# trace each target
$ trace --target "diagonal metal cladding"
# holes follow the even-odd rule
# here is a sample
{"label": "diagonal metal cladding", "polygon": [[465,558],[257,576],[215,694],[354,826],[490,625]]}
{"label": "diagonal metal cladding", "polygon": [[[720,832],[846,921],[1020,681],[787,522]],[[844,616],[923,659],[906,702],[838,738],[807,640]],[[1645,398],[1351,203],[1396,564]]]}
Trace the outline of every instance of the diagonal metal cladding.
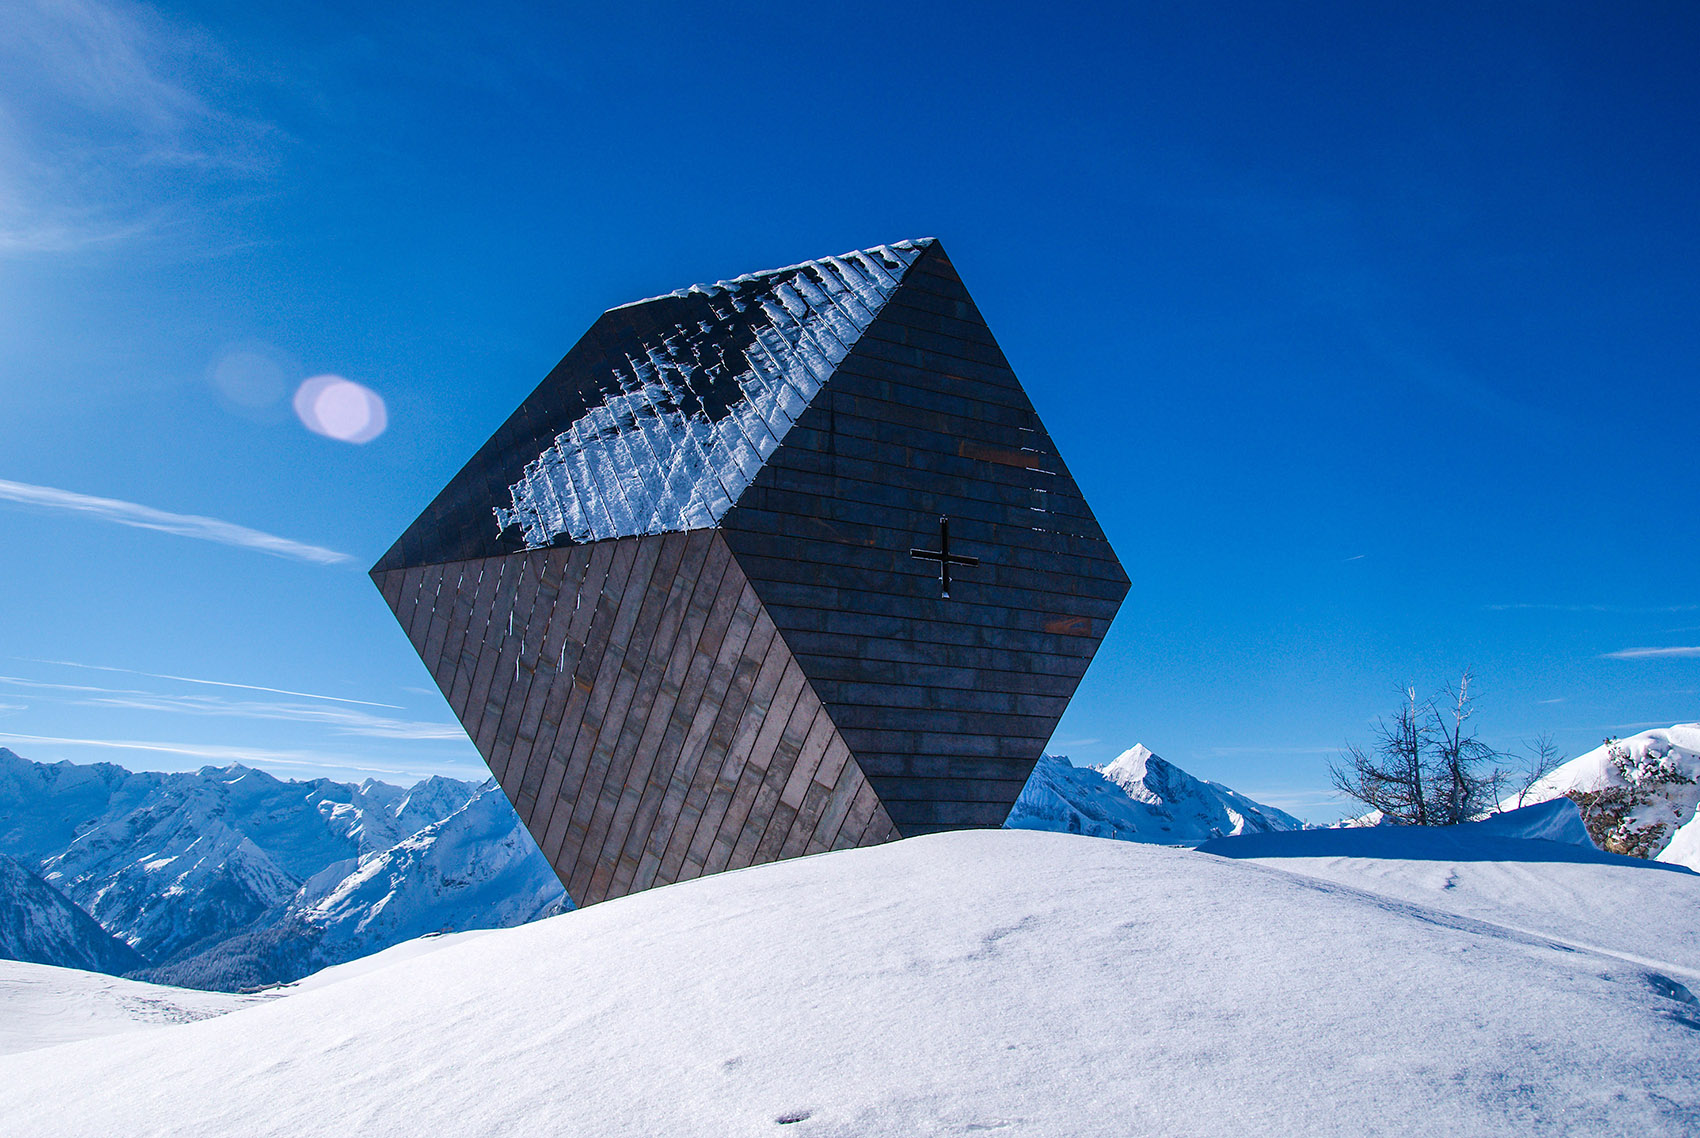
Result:
{"label": "diagonal metal cladding", "polygon": [[380,588],[452,707],[575,902],[582,905],[661,884],[792,856],[890,840],[897,830],[717,530],[610,539],[585,545],[376,573]]}
{"label": "diagonal metal cladding", "polygon": [[[682,291],[607,312],[392,547],[371,573],[407,635],[574,900],[581,905],[720,870],[942,829],[1002,823],[1124,597],[1128,581],[1056,449],[940,246],[909,241]],[[948,596],[939,573],[946,516],[953,567]]]}

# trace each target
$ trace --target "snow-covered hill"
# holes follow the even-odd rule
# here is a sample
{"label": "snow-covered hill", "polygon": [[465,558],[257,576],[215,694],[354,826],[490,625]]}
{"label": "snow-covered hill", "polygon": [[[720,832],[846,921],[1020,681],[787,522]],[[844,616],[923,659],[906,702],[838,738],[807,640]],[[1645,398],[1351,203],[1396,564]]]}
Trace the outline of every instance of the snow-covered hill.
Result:
{"label": "snow-covered hill", "polygon": [[1700,818],[1696,818],[1700,795],[1700,723],[1651,730],[1598,747],[1564,764],[1523,796],[1523,802],[1532,803],[1568,795],[1581,801],[1594,820],[1596,833],[1606,835],[1606,844],[1700,871]]}
{"label": "snow-covered hill", "polygon": [[1057,831],[1125,840],[1187,845],[1226,835],[1300,829],[1301,820],[1214,783],[1194,777],[1137,744],[1103,768],[1075,768],[1064,758],[1043,756],[1013,809],[1006,827]]}
{"label": "snow-covered hill", "polygon": [[[1336,885],[1291,870],[1292,859],[1243,860],[1154,845],[1012,830],[957,832],[811,857],[670,886],[502,932],[409,943],[280,997],[201,1022],[139,1030],[0,1057],[0,1130],[13,1138],[141,1133],[195,1135],[504,1134],[795,1134],[823,1136],[989,1134],[1103,1136],[1243,1134],[1692,1135],[1700,1118],[1700,1004],[1700,877],[1672,868],[1460,827],[1446,849],[1387,859],[1382,830],[1335,831],[1328,841],[1361,843],[1334,860]],[[1267,834],[1225,841],[1274,843],[1310,834]],[[1624,906],[1649,916],[1636,930],[1620,921]],[[1431,889],[1411,883],[1433,871],[1451,884]]]}
{"label": "snow-covered hill", "polygon": [[[0,856],[12,856],[135,952],[106,959],[113,970],[228,990],[283,981],[429,931],[510,925],[559,911],[565,898],[557,879],[495,786],[433,777],[406,789],[368,780],[358,786],[321,779],[300,783],[241,766],[168,774],[128,771],[112,765],[36,764],[0,748]],[[0,879],[0,923],[24,929],[48,918],[39,898],[21,879]],[[92,966],[93,957],[37,955],[27,958]]]}

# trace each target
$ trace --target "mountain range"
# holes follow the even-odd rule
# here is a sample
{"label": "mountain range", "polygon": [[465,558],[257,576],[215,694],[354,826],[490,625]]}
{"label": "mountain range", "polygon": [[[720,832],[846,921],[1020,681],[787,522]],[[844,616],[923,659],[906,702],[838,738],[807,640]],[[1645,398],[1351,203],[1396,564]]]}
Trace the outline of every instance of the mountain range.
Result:
{"label": "mountain range", "polygon": [[37,763],[0,749],[0,955],[229,990],[289,980],[426,933],[517,924],[567,908],[565,892],[495,785],[432,777],[406,789],[379,782],[295,781],[239,765],[176,773],[132,772],[112,764]]}
{"label": "mountain range", "polygon": [[[406,789],[375,781],[285,780],[240,764],[178,773],[132,772],[112,764],[37,763],[0,749],[0,957],[78,967],[198,988],[239,991],[285,982],[425,934],[520,924],[571,907],[557,879],[493,780],[479,785],[436,776]],[[1074,767],[1065,758],[1043,758],[1006,825],[1164,844],[1194,843],[1226,835],[1298,829],[1298,819],[1182,771],[1137,745],[1100,770]]]}
{"label": "mountain range", "polygon": [[[112,764],[35,763],[0,747],[0,956],[208,989],[239,991],[285,982],[426,934],[520,924],[570,908],[572,903],[496,784],[433,777],[406,788],[375,781],[285,780],[240,764],[178,773],[132,772]],[[1042,758],[1011,812],[1007,828],[1054,831],[1164,845],[1194,845],[1220,838],[1300,830],[1300,819],[1186,772],[1137,744],[1101,768],[1077,767],[1055,755]],[[1506,808],[1564,797],[1576,802],[1593,840],[1602,848],[1700,869],[1700,724],[1686,724],[1611,741],[1563,765]]]}

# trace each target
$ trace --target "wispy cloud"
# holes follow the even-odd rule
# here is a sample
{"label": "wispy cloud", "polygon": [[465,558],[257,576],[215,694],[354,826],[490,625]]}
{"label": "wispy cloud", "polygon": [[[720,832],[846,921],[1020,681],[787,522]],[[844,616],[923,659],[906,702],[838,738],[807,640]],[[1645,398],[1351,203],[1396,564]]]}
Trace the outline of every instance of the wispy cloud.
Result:
{"label": "wispy cloud", "polygon": [[184,223],[187,205],[198,195],[227,193],[264,172],[277,131],[266,123],[231,107],[232,92],[243,83],[243,72],[207,34],[133,0],[12,0],[0,31],[0,254],[70,252],[122,242]]}
{"label": "wispy cloud", "polygon": [[1210,748],[1209,753],[1214,756],[1260,755],[1335,755],[1343,748],[1336,746],[1217,746]]}
{"label": "wispy cloud", "polygon": [[347,771],[415,778],[447,773],[461,777],[483,778],[488,774],[469,764],[447,767],[438,764],[427,770],[416,768],[368,765],[366,760],[359,757],[327,754],[323,752],[261,748],[239,745],[209,744],[140,740],[83,738],[0,732],[0,742],[16,742],[69,747],[176,755],[184,758],[306,770]]}
{"label": "wispy cloud", "polygon": [[1602,658],[1608,659],[1627,660],[1671,658],[1700,657],[1700,646],[1675,646],[1671,647],[1644,647],[1630,648],[1603,654]]}
{"label": "wispy cloud", "polygon": [[352,708],[272,701],[232,700],[212,695],[175,695],[147,691],[50,682],[0,675],[0,685],[29,691],[58,693],[58,701],[80,706],[109,707],[131,710],[318,724],[332,728],[335,734],[408,741],[466,740],[460,725],[406,720],[374,715]]}
{"label": "wispy cloud", "polygon": [[[19,660],[89,670],[129,675],[187,683],[302,697],[341,703],[400,710],[399,705],[243,683],[147,672],[117,667],[29,657],[12,657]],[[436,689],[414,688],[405,689],[427,695],[437,695]]]}
{"label": "wispy cloud", "polygon": [[1490,604],[1482,607],[1487,611],[1539,611],[1581,613],[1596,613],[1618,615],[1651,615],[1695,611],[1700,610],[1700,604],[1691,603],[1660,606],[1641,607],[1606,604],[1513,603],[1501,604]]}
{"label": "wispy cloud", "polygon": [[1288,812],[1307,820],[1316,814],[1337,811],[1342,800],[1338,795],[1325,792],[1308,793],[1286,789],[1263,789],[1254,787],[1249,789],[1237,791],[1256,802]]}
{"label": "wispy cloud", "polygon": [[276,556],[325,565],[353,563],[350,555],[284,538],[221,520],[199,516],[170,513],[131,502],[90,496],[60,489],[4,480],[0,480],[0,499],[47,509],[84,515],[108,522],[249,549]]}
{"label": "wispy cloud", "polygon": [[224,700],[214,697],[111,693],[88,697],[84,703],[128,709],[318,724],[332,728],[336,734],[410,741],[452,740],[466,741],[465,731],[460,725],[393,719],[351,709],[302,704]]}

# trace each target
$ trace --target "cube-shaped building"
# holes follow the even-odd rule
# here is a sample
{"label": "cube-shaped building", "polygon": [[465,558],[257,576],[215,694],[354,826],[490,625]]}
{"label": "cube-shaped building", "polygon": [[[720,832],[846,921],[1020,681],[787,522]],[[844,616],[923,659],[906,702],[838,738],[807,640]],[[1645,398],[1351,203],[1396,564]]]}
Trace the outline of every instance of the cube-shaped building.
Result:
{"label": "cube-shaped building", "polygon": [[583,905],[668,882],[802,854],[1004,821],[1122,601],[1130,582],[941,245],[921,239],[682,290],[607,311],[375,565],[371,576],[575,903]]}

